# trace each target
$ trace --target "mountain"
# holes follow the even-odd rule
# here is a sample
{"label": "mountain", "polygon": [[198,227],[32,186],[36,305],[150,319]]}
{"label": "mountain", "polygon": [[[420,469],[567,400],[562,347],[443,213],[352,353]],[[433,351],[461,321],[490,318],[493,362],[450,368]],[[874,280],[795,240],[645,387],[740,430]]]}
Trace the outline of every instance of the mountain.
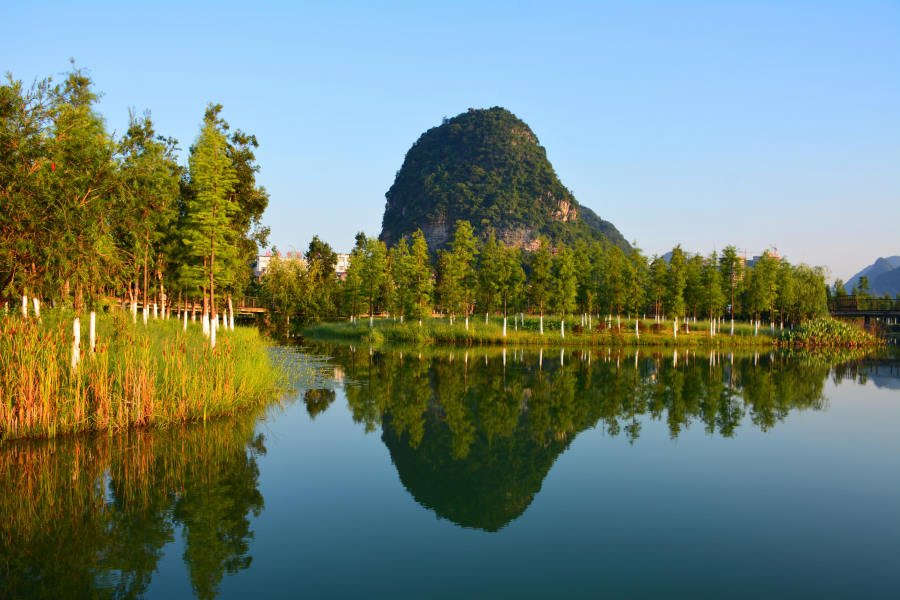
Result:
{"label": "mountain", "polygon": [[554,246],[563,243],[570,245],[578,241],[608,241],[625,249],[631,247],[614,225],[601,219],[591,210],[579,204],[572,193],[560,182],[547,157],[546,151],[530,127],[509,111],[499,107],[487,109],[471,109],[423,133],[407,153],[393,184],[386,194],[386,203],[380,239],[390,245],[421,228],[432,250],[449,244],[456,220],[469,220],[478,236],[485,237],[493,230],[506,244],[533,250],[539,246],[539,237],[545,234]]}
{"label": "mountain", "polygon": [[845,289],[848,294],[851,293],[853,287],[858,281],[860,277],[864,276],[868,277],[871,286],[874,280],[880,276],[896,268],[900,267],[900,256],[885,257],[879,258],[872,264],[868,266],[856,274],[849,280],[845,284]]}
{"label": "mountain", "polygon": [[886,292],[896,298],[900,292],[900,266],[883,273],[874,278],[874,280],[870,280],[870,285],[872,289],[872,294],[876,296],[881,296]]}

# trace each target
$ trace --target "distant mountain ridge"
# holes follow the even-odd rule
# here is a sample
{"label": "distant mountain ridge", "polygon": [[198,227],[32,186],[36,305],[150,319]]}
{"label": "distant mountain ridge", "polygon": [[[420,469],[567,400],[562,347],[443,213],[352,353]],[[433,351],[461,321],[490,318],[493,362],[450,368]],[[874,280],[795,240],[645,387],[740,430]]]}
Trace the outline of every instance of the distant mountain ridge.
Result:
{"label": "distant mountain ridge", "polygon": [[866,267],[856,274],[849,280],[845,282],[844,288],[849,295],[852,291],[852,288],[858,281],[860,277],[864,276],[868,277],[873,294],[882,295],[884,291],[878,292],[873,285],[876,279],[885,274],[900,267],[900,256],[896,255],[888,257],[880,257],[872,264]]}
{"label": "distant mountain ridge", "polygon": [[878,276],[870,283],[873,295],[882,296],[885,292],[889,293],[892,297],[897,297],[900,293],[900,266]]}

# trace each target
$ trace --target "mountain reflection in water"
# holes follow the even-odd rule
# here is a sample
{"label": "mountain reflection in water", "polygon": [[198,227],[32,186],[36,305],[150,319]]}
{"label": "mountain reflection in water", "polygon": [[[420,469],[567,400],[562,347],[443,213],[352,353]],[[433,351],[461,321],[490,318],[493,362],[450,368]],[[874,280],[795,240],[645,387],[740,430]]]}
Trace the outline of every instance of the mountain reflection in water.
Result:
{"label": "mountain reflection in water", "polygon": [[831,370],[836,361],[852,360],[854,353],[809,356],[782,354],[701,352],[681,350],[646,354],[605,350],[531,350],[487,348],[449,349],[385,347],[381,352],[367,347],[329,346],[316,349],[333,356],[351,383],[344,388],[354,420],[371,432],[382,426],[382,436],[404,486],[419,504],[460,526],[496,532],[523,514],[539,490],[555,460],[584,429],[600,427],[610,436],[624,435],[632,445],[639,439],[644,419],[664,420],[673,439],[696,422],[708,434],[735,437],[744,418],[764,432],[785,419],[792,410],[822,410],[828,407],[824,391],[826,378],[854,377],[853,369]]}
{"label": "mountain reflection in water", "polygon": [[[363,347],[318,345],[308,351],[331,356],[335,376],[325,389],[303,391],[285,398],[287,404],[299,399],[311,419],[345,407],[335,400],[342,394],[354,421],[370,433],[379,431],[404,487],[420,505],[458,526],[496,533],[523,514],[534,500],[555,461],[585,429],[595,428],[638,445],[647,419],[663,422],[673,440],[693,426],[728,439],[740,434],[741,426],[770,430],[795,411],[826,410],[825,383],[871,379],[891,388],[900,378],[900,363],[894,354],[840,352],[825,354],[740,354],[674,351],[642,354],[583,349],[523,350],[472,347],[462,348]],[[0,596],[38,598],[77,597],[126,598],[145,595],[168,547],[180,537],[183,561],[194,596],[217,597],[226,576],[251,568],[252,520],[265,510],[257,458],[266,454],[265,438],[257,431],[260,414],[245,414],[232,419],[151,430],[130,430],[112,435],[66,437],[47,440],[6,440],[0,446]],[[275,485],[268,494],[284,493]]]}

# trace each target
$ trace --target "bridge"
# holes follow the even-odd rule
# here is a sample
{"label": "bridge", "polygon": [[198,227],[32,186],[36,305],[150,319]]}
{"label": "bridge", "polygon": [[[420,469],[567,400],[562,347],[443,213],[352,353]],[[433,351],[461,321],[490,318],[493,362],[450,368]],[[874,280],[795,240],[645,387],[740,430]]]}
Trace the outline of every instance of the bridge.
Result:
{"label": "bridge", "polygon": [[[234,312],[236,316],[241,315],[252,315],[261,314],[273,309],[271,301],[261,297],[242,297],[232,299]],[[201,314],[203,309],[202,301],[193,303],[189,301],[187,303],[187,309],[190,313],[196,305],[196,314]],[[186,308],[183,301],[180,303],[175,302],[169,304],[169,310],[174,313],[180,309]],[[217,299],[217,312],[220,314],[227,311],[227,303]],[[139,311],[143,308],[143,301],[137,300],[137,307]],[[121,298],[107,298],[114,302],[120,302]],[[152,309],[153,304],[149,302],[149,305]]]}
{"label": "bridge", "polygon": [[855,295],[834,297],[829,304],[829,310],[832,316],[839,317],[864,317],[866,325],[870,323],[871,318],[881,319],[888,323],[896,323],[900,316],[900,299],[876,298],[861,298]]}

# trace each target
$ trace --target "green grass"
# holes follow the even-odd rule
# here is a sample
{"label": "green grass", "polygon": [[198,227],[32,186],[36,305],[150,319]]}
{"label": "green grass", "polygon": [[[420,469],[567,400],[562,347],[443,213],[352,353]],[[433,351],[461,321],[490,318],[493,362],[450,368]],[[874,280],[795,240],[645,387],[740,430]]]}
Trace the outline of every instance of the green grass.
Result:
{"label": "green grass", "polygon": [[284,386],[286,377],[255,328],[238,328],[233,332],[219,328],[216,348],[212,351],[198,323],[189,323],[186,333],[175,319],[133,323],[121,313],[98,314],[96,353],[91,353],[88,340],[88,315],[81,316],[81,357],[76,369],[71,368],[73,313],[46,311],[42,323],[17,316],[0,316],[0,432],[3,438],[52,436],[63,433],[112,430],[133,426],[164,426],[170,423],[210,419],[265,404]]}
{"label": "green grass", "polygon": [[[735,323],[735,336],[730,336],[730,322],[722,325],[720,333],[710,339],[708,321],[691,323],[689,333],[680,331],[675,338],[672,321],[664,323],[662,332],[642,331],[638,337],[634,333],[635,321],[622,319],[621,328],[602,331],[585,331],[579,334],[573,333],[572,327],[580,323],[580,317],[567,317],[565,339],[560,334],[560,317],[544,317],[544,335],[540,335],[540,318],[529,316],[515,328],[511,318],[508,322],[506,338],[502,337],[502,320],[494,317],[486,325],[483,316],[470,319],[468,330],[463,321],[457,319],[451,327],[447,318],[425,319],[421,327],[415,322],[400,324],[391,319],[380,318],[375,320],[374,327],[370,328],[367,320],[356,323],[320,323],[307,327],[303,332],[304,336],[314,339],[348,340],[370,342],[450,343],[459,344],[554,345],[647,346],[702,347],[773,347],[778,333],[777,327],[774,336],[768,327],[760,327],[758,337],[754,335],[754,328],[746,323]],[[653,324],[654,320],[640,320],[648,328]]]}
{"label": "green grass", "polygon": [[857,324],[830,318],[818,318],[802,325],[794,331],[785,333],[779,340],[780,345],[799,348],[827,348],[831,347],[862,348],[880,345],[884,344],[883,340],[868,332]]}

